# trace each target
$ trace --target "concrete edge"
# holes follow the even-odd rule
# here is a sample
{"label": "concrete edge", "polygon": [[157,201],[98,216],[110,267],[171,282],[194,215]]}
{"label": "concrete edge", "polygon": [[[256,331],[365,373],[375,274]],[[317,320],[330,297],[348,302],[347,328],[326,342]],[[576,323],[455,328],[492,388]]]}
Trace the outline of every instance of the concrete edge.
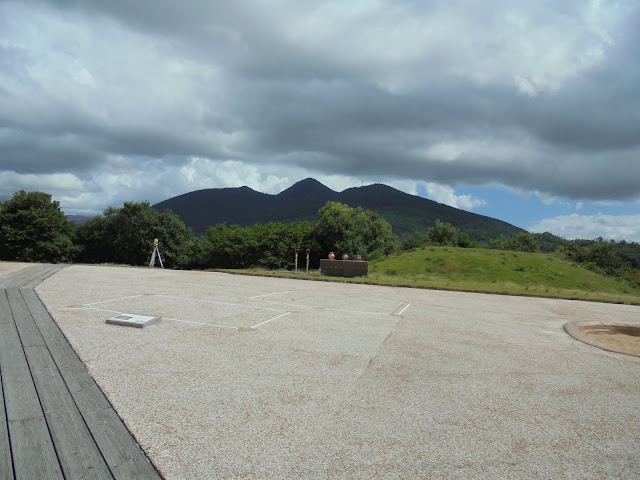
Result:
{"label": "concrete edge", "polygon": [[564,324],[563,328],[568,335],[579,341],[589,345],[609,352],[632,356],[640,359],[640,355],[615,349],[611,347],[594,341],[580,331],[580,326],[595,325],[618,325],[627,326],[632,324],[627,324],[611,322],[607,323],[595,321],[572,321]]}

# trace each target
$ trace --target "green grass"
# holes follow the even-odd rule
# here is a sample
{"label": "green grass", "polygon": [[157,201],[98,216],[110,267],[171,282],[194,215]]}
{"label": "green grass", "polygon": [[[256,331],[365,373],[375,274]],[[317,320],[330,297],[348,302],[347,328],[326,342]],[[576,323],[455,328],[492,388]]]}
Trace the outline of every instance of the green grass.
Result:
{"label": "green grass", "polygon": [[563,297],[636,303],[640,302],[640,291],[631,287],[627,283],[586,270],[549,254],[515,252],[481,249],[467,249],[448,247],[424,247],[370,263],[369,279],[376,282],[428,287],[516,294],[525,294],[548,297]]}
{"label": "green grass", "polygon": [[[549,254],[527,253],[480,249],[466,249],[450,247],[427,247],[421,248],[369,263],[369,276],[351,279],[335,278],[340,281],[470,291],[559,298],[572,298],[597,301],[631,303],[640,303],[640,290],[632,288],[626,282],[594,273]],[[315,271],[310,274],[254,269],[232,272],[302,278],[329,279]]]}

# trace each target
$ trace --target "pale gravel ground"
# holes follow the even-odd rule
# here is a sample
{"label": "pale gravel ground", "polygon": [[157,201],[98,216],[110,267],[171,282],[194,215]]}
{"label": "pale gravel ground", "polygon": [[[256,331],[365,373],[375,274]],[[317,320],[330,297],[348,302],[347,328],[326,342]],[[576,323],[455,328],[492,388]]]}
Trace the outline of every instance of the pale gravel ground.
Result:
{"label": "pale gravel ground", "polygon": [[[109,267],[72,266],[49,278],[35,289],[132,432],[167,479],[264,478],[638,478],[640,460],[640,358],[606,352],[581,343],[566,335],[561,326],[569,320],[588,320],[640,322],[640,308],[631,306],[238,276],[223,274]],[[141,330],[104,324],[105,319],[122,312],[165,316],[162,324]]]}
{"label": "pale gravel ground", "polygon": [[9,274],[23,269],[34,265],[30,263],[10,262],[0,262],[0,277]]}

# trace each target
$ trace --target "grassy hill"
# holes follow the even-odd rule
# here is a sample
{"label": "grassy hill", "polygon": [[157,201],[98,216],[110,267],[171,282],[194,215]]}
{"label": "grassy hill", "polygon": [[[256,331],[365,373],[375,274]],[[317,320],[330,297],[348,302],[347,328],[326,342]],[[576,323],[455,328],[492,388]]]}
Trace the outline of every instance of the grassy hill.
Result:
{"label": "grassy hill", "polygon": [[640,303],[640,291],[631,287],[625,282],[591,272],[550,254],[514,252],[493,250],[427,246],[370,263],[368,281],[413,286],[532,295],[634,303]]}
{"label": "grassy hill", "polygon": [[[463,291],[577,299],[634,304],[640,304],[640,290],[631,286],[625,281],[598,274],[561,259],[552,254],[446,247],[427,246],[402,253],[369,263],[369,277],[332,278],[337,281],[454,290]],[[224,270],[230,272],[284,277],[305,278],[320,280],[333,280],[315,270],[308,274],[282,271],[268,271],[261,269],[244,270]]]}

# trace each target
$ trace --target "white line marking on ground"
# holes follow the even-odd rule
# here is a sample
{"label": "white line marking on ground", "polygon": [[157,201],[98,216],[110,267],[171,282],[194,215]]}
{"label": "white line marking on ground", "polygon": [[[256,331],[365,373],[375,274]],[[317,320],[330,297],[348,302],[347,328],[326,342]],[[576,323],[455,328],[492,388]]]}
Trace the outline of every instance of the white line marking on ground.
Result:
{"label": "white line marking on ground", "polygon": [[198,302],[215,304],[219,305],[234,306],[257,310],[261,309],[266,310],[277,311],[281,311],[281,310],[264,307],[249,305],[231,303],[208,300],[199,299],[184,297],[173,296],[160,294],[155,294],[154,296],[166,298],[191,301]]}
{"label": "white line marking on ground", "polygon": [[260,295],[249,297],[249,299],[256,299],[268,296],[283,294],[291,292],[289,291],[284,291],[282,292],[278,292],[261,295]]}
{"label": "white line marking on ground", "polygon": [[[272,304],[279,305],[292,306],[297,308],[308,309],[314,309],[314,307],[299,304],[291,303],[287,303],[268,300],[261,299],[260,301],[266,302]],[[266,310],[269,308],[263,308]],[[271,309],[269,310],[273,310],[275,309]]]}
{"label": "white line marking on ground", "polygon": [[98,311],[110,313],[115,313],[120,314],[124,312],[119,311],[104,309],[95,308],[87,307],[80,307],[75,309],[82,309]]}
{"label": "white line marking on ground", "polygon": [[106,300],[95,302],[90,303],[82,305],[82,307],[87,307],[93,305],[115,301],[140,297],[143,295],[135,295],[133,296],[121,297],[113,299]]}
{"label": "white line marking on ground", "polygon": [[339,309],[323,308],[319,308],[316,310],[326,311],[330,311],[348,314],[359,314],[374,315],[389,316],[389,314],[387,313],[371,311],[348,310]]}
{"label": "white line marking on ground", "polygon": [[166,320],[179,322],[184,323],[199,325],[214,327],[219,328],[224,328],[238,330],[238,327],[228,326],[224,325],[212,324],[200,322],[191,321],[172,318],[162,318],[162,320]]}
{"label": "white line marking on ground", "polygon": [[280,315],[265,321],[253,326],[253,327],[250,328],[256,328],[267,323],[278,319],[287,315],[291,314],[291,312],[287,312]]}
{"label": "white line marking on ground", "polygon": [[353,298],[365,300],[371,300],[381,302],[386,302],[397,303],[397,300],[391,300],[378,298],[366,297],[360,297],[354,296],[356,297],[351,297]]}
{"label": "white line marking on ground", "polygon": [[399,316],[403,314],[409,307],[411,304],[412,303],[408,303],[397,315]]}
{"label": "white line marking on ground", "polygon": [[[173,318],[161,317],[163,321],[164,320],[174,321],[199,325],[212,326],[210,327],[233,329],[238,330],[238,327],[229,326],[216,324],[210,324],[208,323],[191,321]],[[87,307],[78,307],[72,309],[82,309],[112,313],[122,314],[123,312],[119,311],[103,309]]]}

